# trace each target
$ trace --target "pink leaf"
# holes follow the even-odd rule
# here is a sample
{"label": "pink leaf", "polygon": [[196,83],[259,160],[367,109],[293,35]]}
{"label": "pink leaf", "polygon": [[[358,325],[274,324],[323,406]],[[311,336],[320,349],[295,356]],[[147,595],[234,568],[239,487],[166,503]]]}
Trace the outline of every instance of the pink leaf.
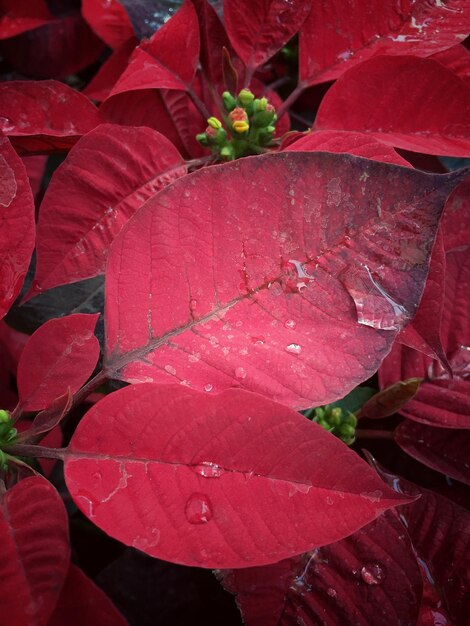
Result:
{"label": "pink leaf", "polygon": [[45,0],[0,0],[0,39],[6,39],[46,24],[54,19],[49,11]]}
{"label": "pink leaf", "polygon": [[445,198],[464,174],[433,175],[346,155],[295,152],[249,158],[233,163],[200,170],[177,181],[150,200],[120,234],[110,250],[106,280],[107,372],[129,382],[180,382],[211,393],[239,385],[300,409],[336,400],[374,373],[403,324],[414,315],[424,284],[437,221]]}
{"label": "pink leaf", "polygon": [[451,0],[431,2],[427,0],[418,0],[413,2],[385,3],[381,0],[330,0],[326,2],[313,2],[311,13],[300,31],[300,47],[299,70],[301,83],[309,85],[336,79],[353,66],[378,55],[409,55],[426,57],[447,49],[464,40],[470,28],[470,14],[467,10],[465,0]]}
{"label": "pink leaf", "polygon": [[285,151],[325,151],[337,153],[347,153],[378,161],[411,167],[410,163],[400,156],[394,149],[387,145],[382,143],[369,135],[362,133],[337,130],[339,131],[311,131],[305,134],[287,147]]}
{"label": "pink leaf", "polygon": [[[148,383],[124,388],[108,396],[90,409],[77,428],[65,456],[65,477],[71,496],[90,520],[110,535],[153,556],[178,563],[208,567],[239,567],[273,562],[347,536],[389,508],[403,502],[388,490],[360,458],[336,438],[294,411],[258,395],[238,390],[229,390],[215,397],[174,385],[157,385]],[[332,466],[330,460],[334,457],[338,461]]]}
{"label": "pink leaf", "polygon": [[411,542],[402,523],[391,513],[387,513],[345,539],[294,558],[263,567],[220,571],[219,576],[225,588],[235,595],[246,626],[277,626],[281,624],[317,625],[328,626],[363,624],[370,626],[400,626],[404,624],[416,624],[420,603],[422,583],[420,571]]}
{"label": "pink leaf", "polygon": [[22,153],[49,152],[69,148],[83,135],[90,131],[100,123],[100,117],[96,108],[86,97],[62,83],[53,80],[32,82],[26,81],[11,81],[0,85],[0,108],[3,117],[0,118],[0,130],[11,138],[14,147]]}
{"label": "pink leaf", "polygon": [[187,0],[174,16],[163,25],[150,39],[142,41],[140,45],[131,56],[128,66],[111,92],[110,97],[129,91],[144,89],[163,88],[182,90],[188,89],[195,75],[199,54],[199,32],[197,15],[191,1]]}
{"label": "pink leaf", "polygon": [[311,0],[259,0],[255,2],[248,0],[224,0],[224,16],[227,32],[234,49],[247,67],[250,76],[256,68],[264,63],[286,44],[297,32],[309,14],[311,4]]}
{"label": "pink leaf", "polygon": [[42,409],[66,392],[69,386],[74,394],[86,381],[94,370],[99,354],[99,343],[93,333],[99,315],[74,314],[63,318],[53,319],[45,323],[31,336],[22,353],[18,367],[17,381],[21,408],[26,411],[33,411]]}
{"label": "pink leaf", "polygon": [[470,469],[468,463],[470,456],[470,431],[466,430],[458,431],[451,429],[434,427],[414,422],[406,419],[397,429],[395,433],[395,440],[401,448],[411,456],[432,468],[466,484],[470,484]]}
{"label": "pink leaf", "polygon": [[73,148],[65,161],[55,172],[41,205],[37,236],[37,262],[35,280],[27,295],[28,299],[44,290],[95,276],[103,272],[110,244],[126,222],[143,203],[167,184],[186,173],[184,162],[177,150],[164,136],[148,128],[137,128],[112,125],[101,125],[80,140]]}
{"label": "pink leaf", "polygon": [[34,245],[35,234],[34,211],[34,201],[25,167],[6,137],[0,136],[0,319],[4,317],[18,295],[22,286],[29,264]]}
{"label": "pink leaf", "polygon": [[54,612],[47,626],[82,626],[86,624],[104,626],[126,626],[127,622],[103,591],[75,565],[71,564],[65,584]]}
{"label": "pink leaf", "polygon": [[2,626],[46,626],[56,604],[67,574],[70,556],[67,516],[62,500],[53,486],[40,476],[23,479],[11,489],[0,494],[0,531],[2,538],[2,549],[0,553],[0,568],[2,583],[2,590],[0,601]]}
{"label": "pink leaf", "polygon": [[114,49],[120,46],[129,39],[134,37],[134,32],[128,16],[125,10],[117,0],[86,0],[82,0],[82,14],[84,18],[96,34],[109,46]]}
{"label": "pink leaf", "polygon": [[365,62],[349,71],[330,88],[320,106],[315,123],[316,130],[338,129],[368,133],[384,143],[403,149],[432,154],[454,156],[470,156],[470,83],[462,79],[434,60],[411,57],[392,57],[380,56]]}

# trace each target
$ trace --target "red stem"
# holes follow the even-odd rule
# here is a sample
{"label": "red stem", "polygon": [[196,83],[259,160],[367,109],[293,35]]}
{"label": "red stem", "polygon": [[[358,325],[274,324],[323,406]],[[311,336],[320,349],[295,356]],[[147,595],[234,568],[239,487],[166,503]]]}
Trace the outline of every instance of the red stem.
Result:
{"label": "red stem", "polygon": [[299,82],[295,89],[291,93],[278,109],[277,114],[279,120],[283,114],[287,111],[298,98],[304,90],[306,86],[303,82]]}

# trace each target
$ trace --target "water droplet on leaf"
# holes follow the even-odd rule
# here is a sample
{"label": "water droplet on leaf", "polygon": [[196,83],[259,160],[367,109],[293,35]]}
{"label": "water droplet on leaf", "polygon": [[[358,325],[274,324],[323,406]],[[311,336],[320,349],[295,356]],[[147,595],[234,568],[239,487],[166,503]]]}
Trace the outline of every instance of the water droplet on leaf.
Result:
{"label": "water droplet on leaf", "polygon": [[212,391],[213,387],[212,384],[208,383],[205,385],[204,386],[204,391],[208,392]]}
{"label": "water droplet on leaf", "polygon": [[236,378],[241,379],[247,378],[246,377],[247,373],[245,369],[242,367],[238,367],[237,369],[236,367],[235,374]]}
{"label": "water droplet on leaf", "polygon": [[286,320],[285,324],[284,324],[286,328],[293,329],[297,328],[296,327],[296,323],[294,320],[290,319],[289,319],[287,320]]}
{"label": "water droplet on leaf", "polygon": [[203,461],[203,462],[190,467],[194,472],[206,478],[217,478],[221,476],[224,472],[223,468],[221,468],[218,464],[211,462],[207,461]]}
{"label": "water droplet on leaf", "polygon": [[199,493],[193,493],[188,499],[185,506],[185,516],[189,523],[194,524],[204,524],[208,522],[212,519],[213,514],[210,501],[206,495]]}
{"label": "water droplet on leaf", "polygon": [[286,352],[293,354],[300,354],[302,350],[301,346],[298,344],[293,343],[288,345],[285,347]]}
{"label": "water droplet on leaf", "polygon": [[369,585],[379,585],[383,583],[386,577],[386,575],[384,567],[376,563],[377,564],[368,564],[362,567],[361,572],[361,576],[364,582]]}

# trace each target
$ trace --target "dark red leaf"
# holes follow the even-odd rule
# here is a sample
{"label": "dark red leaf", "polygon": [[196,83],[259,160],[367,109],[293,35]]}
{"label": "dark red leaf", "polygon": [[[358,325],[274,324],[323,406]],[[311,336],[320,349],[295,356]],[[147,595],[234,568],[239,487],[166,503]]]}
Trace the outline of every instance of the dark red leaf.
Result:
{"label": "dark red leaf", "polygon": [[127,622],[103,591],[75,565],[71,564],[68,574],[57,605],[47,626],[83,626],[87,624],[99,626],[126,626]]}
{"label": "dark red leaf", "polygon": [[431,154],[454,156],[470,156],[470,84],[434,60],[406,56],[400,57],[379,56],[363,63],[347,72],[329,89],[320,106],[315,123],[316,130],[339,129],[368,133],[385,143],[399,148]]}
{"label": "dark red leaf", "polygon": [[264,63],[286,44],[297,32],[309,14],[312,0],[259,0],[255,2],[248,0],[224,0],[224,16],[227,33],[235,50],[247,67],[250,78],[254,70]]}
{"label": "dark red leaf", "polygon": [[114,241],[108,261],[106,282],[107,368],[110,375],[129,381],[181,382],[209,392],[237,385],[266,395],[300,409],[334,401],[375,372],[401,326],[414,314],[422,292],[438,217],[446,196],[464,174],[434,175],[346,155],[292,152],[256,157],[200,170],[177,181],[150,200]]}
{"label": "dark red leaf", "polygon": [[164,136],[148,128],[125,127],[113,125],[101,125],[80,140],[73,148],[65,161],[55,172],[41,205],[37,236],[37,262],[35,279],[27,295],[28,299],[41,292],[56,286],[95,276],[103,272],[110,244],[125,223],[144,202],[167,184],[186,173],[184,162],[177,150]]}
{"label": "dark red leaf", "polygon": [[369,135],[362,133],[337,130],[339,131],[311,131],[305,134],[284,149],[287,151],[325,151],[337,153],[347,153],[378,161],[411,167],[409,163],[397,153],[394,149],[387,145],[382,143]]}
{"label": "dark red leaf", "polygon": [[466,8],[466,0],[451,0],[431,2],[427,0],[419,0],[411,2],[385,3],[381,0],[373,0],[366,2],[359,0],[330,0],[326,2],[313,2],[311,13],[300,31],[300,52],[299,65],[300,81],[309,85],[332,80],[340,76],[351,67],[377,55],[409,55],[425,57],[454,46],[465,39],[470,29],[470,15]]}
{"label": "dark red leaf", "polygon": [[27,156],[22,158],[23,163],[25,166],[31,187],[33,195],[36,198],[40,191],[46,165],[47,157],[45,156],[40,155],[36,156]]}
{"label": "dark red leaf", "polygon": [[281,624],[336,626],[354,626],[361,623],[370,626],[397,626],[416,624],[420,604],[422,583],[420,571],[411,542],[402,523],[391,513],[387,513],[347,538],[304,555],[263,567],[234,570],[223,570],[218,574],[225,588],[235,595],[246,626],[277,626]]}
{"label": "dark red leaf", "polygon": [[193,158],[198,158],[208,154],[207,149],[204,149],[196,139],[197,134],[204,131],[207,125],[206,121],[199,112],[186,92],[174,90],[161,90],[161,95],[163,103],[171,118],[185,149],[185,153],[189,154]]}
{"label": "dark red leaf", "polygon": [[437,61],[462,78],[470,79],[470,50],[460,43],[458,45],[433,55],[431,58]]}
{"label": "dark red leaf", "polygon": [[162,88],[182,90],[187,90],[194,78],[199,56],[199,32],[197,15],[190,0],[186,0],[180,10],[169,20],[148,40],[143,40],[140,45],[131,56],[128,66],[111,92],[111,96],[129,91],[145,89]]}
{"label": "dark red leaf", "polygon": [[126,12],[118,0],[82,0],[82,14],[84,18],[96,34],[109,46],[114,50],[119,47],[130,39],[134,37],[134,32],[128,16]]}
{"label": "dark red leaf", "polygon": [[461,247],[470,245],[470,179],[463,181],[455,190],[451,195],[447,201],[441,223],[444,239],[444,246],[446,251]]}
{"label": "dark red leaf", "polygon": [[82,92],[90,98],[102,102],[108,97],[115,84],[128,65],[129,58],[138,43],[136,38],[131,38],[114,51],[108,59],[103,63],[98,71],[90,82]]}
{"label": "dark red leaf", "polygon": [[0,319],[4,317],[18,295],[22,286],[29,264],[34,245],[35,234],[34,211],[34,201],[25,167],[6,137],[0,136],[0,306]]}
{"label": "dark red leaf", "polygon": [[343,538],[378,516],[383,511],[404,501],[388,496],[390,492],[361,459],[334,436],[297,413],[262,396],[239,390],[229,390],[215,397],[174,385],[144,384],[126,387],[108,396],[90,409],[77,428],[65,456],[65,477],[71,496],[91,521],[115,538],[159,558],[188,565],[208,567],[239,567],[269,563]]}
{"label": "dark red leaf", "polygon": [[410,505],[398,509],[401,518],[412,540],[415,549],[433,586],[437,587],[443,596],[447,610],[455,624],[465,624],[468,617],[468,591],[470,584],[468,564],[470,560],[470,536],[468,532],[470,525],[470,515],[468,511],[442,496],[419,487],[378,467],[380,474],[398,493],[421,497]]}
{"label": "dark red leaf", "polygon": [[86,97],[62,83],[51,80],[38,82],[14,81],[0,84],[0,108],[3,117],[0,118],[0,130],[10,138],[15,148],[24,154],[39,152],[44,153],[68,149],[83,135],[90,131],[100,123],[100,117],[96,108]]}
{"label": "dark red leaf", "polygon": [[363,405],[358,414],[358,417],[365,417],[373,419],[380,419],[392,415],[404,406],[417,393],[422,379],[416,378],[412,378],[405,381],[400,381],[384,389],[373,396]]}
{"label": "dark red leaf", "polygon": [[26,411],[33,411],[43,409],[66,392],[69,386],[73,394],[86,382],[95,367],[100,351],[99,343],[93,332],[99,315],[76,314],[51,320],[40,327],[31,337],[24,348],[19,362],[17,380],[21,408]]}
{"label": "dark red leaf", "polygon": [[46,0],[0,0],[0,39],[9,38],[48,23],[54,19],[47,6]]}
{"label": "dark red leaf", "polygon": [[67,515],[62,500],[53,486],[42,477],[34,476],[22,480],[11,489],[0,494],[0,531],[2,539],[2,549],[0,553],[0,568],[2,584],[0,599],[1,620],[2,626],[46,626],[56,604],[68,571],[70,556]]}
{"label": "dark red leaf", "polygon": [[417,423],[406,419],[395,431],[395,439],[399,446],[413,457],[430,467],[462,482],[470,484],[470,468],[469,464],[470,454],[470,432],[466,430],[457,431],[453,429],[439,428]]}

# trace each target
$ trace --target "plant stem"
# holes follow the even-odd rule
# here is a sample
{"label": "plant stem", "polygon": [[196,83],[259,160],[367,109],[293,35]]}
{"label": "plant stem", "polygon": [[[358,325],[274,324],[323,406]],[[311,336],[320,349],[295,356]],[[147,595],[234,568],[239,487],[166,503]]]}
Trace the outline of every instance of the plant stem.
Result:
{"label": "plant stem", "polygon": [[58,449],[41,446],[24,444],[14,444],[10,446],[4,446],[4,451],[7,455],[24,457],[43,458],[49,458],[63,460],[65,454],[66,448],[58,448]]}
{"label": "plant stem", "polygon": [[300,81],[295,89],[291,93],[283,103],[277,111],[278,119],[282,118],[281,117],[291,106],[298,98],[304,90],[306,85]]}
{"label": "plant stem", "polygon": [[356,439],[385,439],[394,440],[394,433],[391,431],[380,430],[368,429],[356,429]]}
{"label": "plant stem", "polygon": [[94,390],[109,379],[108,373],[104,370],[101,370],[78,391],[74,396],[72,404],[70,409],[68,413],[78,406],[81,402],[87,398]]}
{"label": "plant stem", "polygon": [[210,116],[210,114],[206,107],[204,103],[197,95],[191,87],[187,92],[193,103],[196,107],[199,112],[206,121]]}

